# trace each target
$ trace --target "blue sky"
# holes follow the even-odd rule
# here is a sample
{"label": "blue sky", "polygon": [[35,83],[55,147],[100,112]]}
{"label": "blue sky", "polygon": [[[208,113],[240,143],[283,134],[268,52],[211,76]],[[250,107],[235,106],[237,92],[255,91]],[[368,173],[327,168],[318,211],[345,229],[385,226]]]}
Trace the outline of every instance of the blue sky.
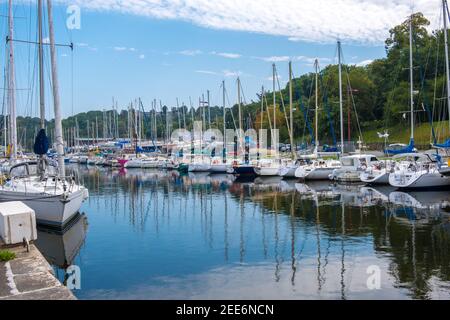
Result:
{"label": "blue sky", "polygon": [[[275,61],[283,87],[288,77],[288,60],[292,59],[295,77],[312,70],[312,59],[318,57],[322,66],[336,61],[336,38],[342,38],[345,63],[361,64],[384,56],[383,40],[388,34],[388,29],[404,18],[404,12],[392,13],[399,7],[383,7],[382,0],[366,1],[381,7],[371,13],[361,6],[362,11],[375,22],[349,21],[347,16],[339,18],[339,13],[334,14],[337,22],[331,23],[327,20],[332,11],[317,17],[317,22],[313,25],[296,21],[283,25],[283,14],[289,19],[297,18],[282,7],[276,9],[275,21],[271,21],[272,15],[264,9],[259,16],[267,14],[260,22],[254,17],[241,17],[234,21],[226,17],[231,7],[219,7],[212,17],[206,12],[204,21],[199,8],[180,9],[170,1],[151,0],[120,2],[114,7],[109,0],[76,1],[81,7],[81,29],[68,31],[65,24],[67,18],[66,7],[73,1],[64,1],[56,6],[54,11],[57,42],[76,44],[73,54],[73,113],[111,107],[113,95],[118,101],[120,107],[125,108],[128,103],[140,97],[148,109],[152,99],[162,100],[162,104],[175,105],[177,96],[181,102],[188,104],[190,95],[195,106],[200,95],[210,89],[212,103],[221,104],[220,83],[225,79],[231,103],[236,101],[236,76],[240,76],[246,100],[254,99],[262,84],[271,90],[271,64]],[[36,47],[23,44],[16,44],[17,88],[24,89],[17,92],[19,115],[38,115],[37,92],[36,87],[28,83],[35,78]],[[68,48],[58,49],[62,108],[65,116],[72,115],[72,54]],[[30,5],[30,0],[15,6],[16,26],[16,38],[25,39],[36,37],[34,4]],[[47,117],[53,117],[50,93],[47,89]],[[7,19],[1,17],[2,38],[7,35]],[[7,15],[6,2],[1,2],[1,16]],[[365,3],[361,0],[350,0],[342,4],[342,11],[350,2]],[[381,24],[377,24],[381,16],[392,17]],[[432,13],[437,8],[423,7]],[[3,45],[1,52],[4,58],[5,49]],[[199,0],[198,6],[206,4]],[[260,6],[268,6],[262,1]],[[332,34],[336,30],[340,30],[338,34]],[[161,7],[152,7],[156,3]]]}

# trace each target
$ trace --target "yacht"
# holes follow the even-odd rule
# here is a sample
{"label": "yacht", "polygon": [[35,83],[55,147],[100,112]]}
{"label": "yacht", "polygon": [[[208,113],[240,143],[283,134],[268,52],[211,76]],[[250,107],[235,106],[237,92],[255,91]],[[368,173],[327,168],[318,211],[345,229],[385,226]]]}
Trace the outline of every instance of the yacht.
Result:
{"label": "yacht", "polygon": [[9,178],[0,188],[0,202],[11,201],[21,201],[34,210],[37,222],[41,224],[60,227],[65,225],[69,221],[77,214],[82,204],[89,196],[88,189],[76,183],[74,177],[68,177],[63,179],[56,173],[51,173],[50,166],[42,176],[36,174],[37,170],[37,162],[26,162],[15,165],[10,169]]}
{"label": "yacht", "polygon": [[339,168],[333,170],[328,178],[334,181],[344,183],[358,183],[362,182],[361,177],[361,173],[365,171],[367,167],[379,162],[378,158],[374,155],[370,154],[355,154],[341,157],[340,161],[342,166]]}
{"label": "yacht", "polygon": [[450,188],[450,176],[442,174],[440,171],[443,166],[443,164],[433,156],[426,154],[413,154],[413,159],[402,162],[394,168],[393,172],[389,176],[389,184],[394,187],[401,189],[421,189],[432,190],[446,188]]}

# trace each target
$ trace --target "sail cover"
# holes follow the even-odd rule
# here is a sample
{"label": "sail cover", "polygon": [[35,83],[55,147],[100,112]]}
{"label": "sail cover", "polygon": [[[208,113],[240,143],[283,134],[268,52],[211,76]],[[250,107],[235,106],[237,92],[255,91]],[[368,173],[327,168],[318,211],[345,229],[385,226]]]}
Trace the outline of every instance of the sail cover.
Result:
{"label": "sail cover", "polygon": [[387,155],[394,155],[406,153],[413,153],[415,150],[414,143],[414,139],[410,139],[410,141],[408,145],[404,148],[400,149],[384,149],[384,153]]}
{"label": "sail cover", "polygon": [[49,148],[49,140],[47,136],[46,137],[45,129],[40,129],[35,139],[35,141],[33,149],[34,153],[38,155],[42,155],[46,154]]}
{"label": "sail cover", "polygon": [[433,147],[436,148],[450,148],[450,138],[448,139],[443,143],[441,144],[434,144]]}

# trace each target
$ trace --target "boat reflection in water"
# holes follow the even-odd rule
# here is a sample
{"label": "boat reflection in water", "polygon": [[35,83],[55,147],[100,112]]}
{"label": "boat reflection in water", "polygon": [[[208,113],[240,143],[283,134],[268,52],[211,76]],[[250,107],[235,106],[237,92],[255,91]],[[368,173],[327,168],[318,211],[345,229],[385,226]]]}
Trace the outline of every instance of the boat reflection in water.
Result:
{"label": "boat reflection in water", "polygon": [[37,234],[37,239],[34,243],[46,259],[53,267],[56,275],[61,282],[66,285],[68,274],[66,273],[66,269],[73,264],[80,250],[84,243],[86,236],[88,224],[86,215],[79,213],[65,228],[64,230],[57,230],[50,228],[43,227],[38,225]]}
{"label": "boat reflection in water", "polygon": [[[84,208],[89,214],[89,234],[77,261],[83,273],[83,288],[74,292],[81,299],[99,299],[299,299],[323,298],[334,299],[412,299],[449,298],[450,260],[449,193],[401,193],[390,188],[376,188],[360,186],[339,186],[326,182],[303,183],[268,177],[260,177],[247,181],[236,181],[231,174],[212,175],[207,173],[190,173],[182,175],[175,171],[131,169],[123,171],[79,169],[85,185],[89,188],[91,195]],[[367,286],[368,268],[375,266],[380,270],[380,289],[372,289]]]}

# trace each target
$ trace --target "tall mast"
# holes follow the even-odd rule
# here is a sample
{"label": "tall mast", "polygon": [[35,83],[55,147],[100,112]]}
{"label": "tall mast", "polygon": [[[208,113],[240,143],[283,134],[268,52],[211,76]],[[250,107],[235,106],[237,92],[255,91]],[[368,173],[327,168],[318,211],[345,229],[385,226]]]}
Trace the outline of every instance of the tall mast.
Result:
{"label": "tall mast", "polygon": [[204,94],[202,94],[201,101],[200,106],[201,104],[202,110],[202,130],[203,132],[206,128],[206,123],[205,125],[206,121],[205,108],[205,103]]}
{"label": "tall mast", "polygon": [[53,22],[52,5],[51,0],[47,0],[48,19],[49,29],[50,46],[51,60],[52,80],[53,90],[54,110],[55,116],[55,138],[57,150],[58,158],[58,163],[60,175],[64,180],[65,175],[64,152],[64,146],[62,134],[62,116],[60,104],[59,88],[58,84],[57,61],[56,49],[55,45],[54,32]]}
{"label": "tall mast", "polygon": [[208,115],[208,127],[210,130],[211,126],[211,122],[210,105],[210,92],[211,91],[207,90],[207,99]]}
{"label": "tall mast", "polygon": [[243,130],[242,125],[242,119],[241,104],[241,100],[240,83],[240,79],[238,76],[237,80],[238,98],[238,109],[239,127],[239,141],[240,147],[242,147],[243,139],[242,134],[241,134]]}
{"label": "tall mast", "polygon": [[410,77],[410,104],[411,120],[410,118],[411,126],[411,135],[410,139],[414,141],[414,111],[413,80],[413,54],[412,49],[413,51],[412,40],[412,14],[409,20],[409,43],[410,51],[409,49]]}
{"label": "tall mast", "polygon": [[178,98],[176,98],[177,112],[178,125],[178,129],[181,129],[181,120],[179,110],[179,103]]}
{"label": "tall mast", "polygon": [[341,55],[341,43],[342,42],[338,41],[338,58],[339,86],[339,97],[340,117],[340,127],[341,147],[341,154],[345,153],[344,152],[344,136],[343,115],[343,107],[342,86],[342,76]]}
{"label": "tall mast", "polygon": [[42,19],[42,0],[38,0],[38,54],[39,74],[39,78],[40,110],[40,128],[43,129],[45,128],[45,101],[44,78],[44,74],[43,51],[43,42]]}
{"label": "tall mast", "polygon": [[[275,84],[276,70],[275,63],[273,63],[273,117],[274,121],[273,125],[273,129],[276,130],[276,89]],[[273,138],[273,133],[272,136]]]}
{"label": "tall mast", "polygon": [[227,162],[226,161],[226,118],[225,99],[225,82],[223,79],[222,83],[223,95],[223,163]]}
{"label": "tall mast", "polygon": [[318,151],[319,142],[318,135],[318,107],[319,109],[318,102],[318,61],[316,58],[314,63],[315,69],[315,150]]}
{"label": "tall mast", "polygon": [[9,47],[9,86],[8,90],[10,121],[10,140],[11,146],[10,159],[15,161],[17,150],[17,138],[16,115],[16,111],[15,88],[15,75],[14,54],[13,35],[14,31],[12,3],[12,0],[9,0],[9,10],[8,15],[9,33],[8,37]]}
{"label": "tall mast", "polygon": [[450,77],[449,62],[448,45],[447,24],[447,2],[448,1],[444,0],[442,1],[443,5],[443,12],[444,32],[445,52],[446,73],[447,91],[447,103],[449,118],[449,129],[450,127]]}
{"label": "tall mast", "polygon": [[295,153],[293,139],[293,97],[292,78],[292,63],[293,62],[289,61],[289,93],[290,113],[290,140],[292,157],[295,158]]}

